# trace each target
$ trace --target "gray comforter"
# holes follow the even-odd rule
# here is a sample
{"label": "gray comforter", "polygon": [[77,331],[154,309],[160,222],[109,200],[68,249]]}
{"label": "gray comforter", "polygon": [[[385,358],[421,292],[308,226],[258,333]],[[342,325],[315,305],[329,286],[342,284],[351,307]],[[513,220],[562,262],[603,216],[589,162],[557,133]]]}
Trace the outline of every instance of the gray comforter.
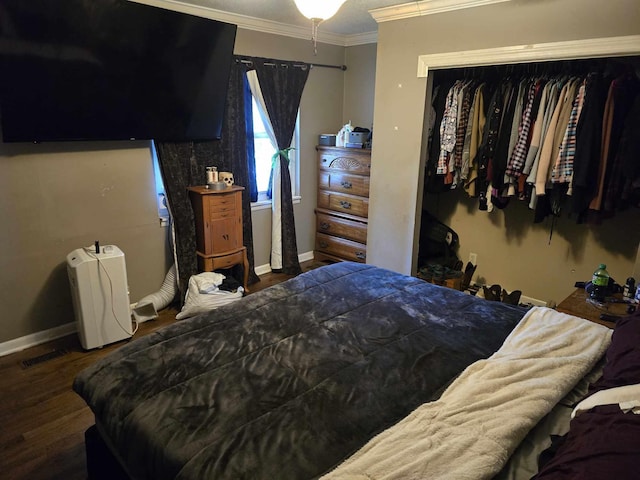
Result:
{"label": "gray comforter", "polygon": [[136,478],[165,479],[310,479],[331,470],[376,434],[399,421],[419,405],[434,398],[468,365],[495,352],[523,315],[523,309],[481,299],[372,266],[345,262],[323,267],[200,316],[177,323],[128,344],[79,374],[73,387],[90,406],[128,471]]}

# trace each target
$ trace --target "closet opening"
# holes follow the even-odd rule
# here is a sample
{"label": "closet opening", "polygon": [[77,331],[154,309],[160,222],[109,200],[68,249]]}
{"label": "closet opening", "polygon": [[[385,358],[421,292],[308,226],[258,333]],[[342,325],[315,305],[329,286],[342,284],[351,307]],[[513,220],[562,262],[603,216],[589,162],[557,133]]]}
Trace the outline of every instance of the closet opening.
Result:
{"label": "closet opening", "polygon": [[[576,281],[583,280],[596,263],[612,258],[620,264],[633,263],[640,244],[640,56],[634,56],[457,68],[431,71],[431,111],[425,126],[427,152],[417,271],[428,275],[439,264],[450,277],[458,270],[463,278],[469,258],[477,258],[477,268],[469,282],[478,284],[507,283],[510,290],[535,290],[533,275],[543,281],[553,275],[553,268],[570,270]],[[454,233],[450,251],[444,261],[440,250],[434,249],[433,232],[444,227]],[[615,279],[622,285],[630,272],[620,271]]]}

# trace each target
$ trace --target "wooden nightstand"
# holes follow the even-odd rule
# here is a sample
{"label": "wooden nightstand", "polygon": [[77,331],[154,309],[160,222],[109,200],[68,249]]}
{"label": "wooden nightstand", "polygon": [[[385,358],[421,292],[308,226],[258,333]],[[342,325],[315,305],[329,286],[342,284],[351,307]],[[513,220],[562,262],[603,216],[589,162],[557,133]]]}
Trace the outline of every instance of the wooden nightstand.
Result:
{"label": "wooden nightstand", "polygon": [[249,270],[246,248],[243,244],[242,217],[242,192],[245,188],[235,185],[221,190],[210,190],[203,186],[188,187],[189,194],[194,213],[196,230],[196,242],[198,265],[199,271],[213,271],[217,269],[227,269],[236,265],[243,265],[243,286],[246,292],[249,292],[247,287]]}
{"label": "wooden nightstand", "polygon": [[[583,289],[576,289],[573,293],[561,302],[556,308],[558,311],[583,318],[606,326],[610,328],[614,327],[615,323],[602,320],[599,317],[602,313],[619,316],[623,316],[628,315],[626,311],[628,303],[607,303],[606,306],[599,307],[587,301],[587,292]],[[619,294],[613,298],[622,298]]]}

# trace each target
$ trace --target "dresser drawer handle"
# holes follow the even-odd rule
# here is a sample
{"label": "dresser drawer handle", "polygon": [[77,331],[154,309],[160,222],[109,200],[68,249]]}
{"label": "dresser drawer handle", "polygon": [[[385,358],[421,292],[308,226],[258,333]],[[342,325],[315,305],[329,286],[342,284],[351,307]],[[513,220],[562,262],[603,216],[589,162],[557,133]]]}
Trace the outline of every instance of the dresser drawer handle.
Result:
{"label": "dresser drawer handle", "polygon": [[356,251],[358,252],[355,252],[355,256],[359,259],[363,260],[367,257],[366,256],[365,252],[360,251]]}
{"label": "dresser drawer handle", "polygon": [[345,209],[351,209],[351,203],[347,201],[340,201],[340,206]]}
{"label": "dresser drawer handle", "polygon": [[320,229],[324,230],[328,230],[330,228],[330,224],[327,222],[321,222],[320,225]]}
{"label": "dresser drawer handle", "polygon": [[347,181],[342,181],[344,182],[341,182],[342,187],[346,189],[351,189],[353,184]]}
{"label": "dresser drawer handle", "polygon": [[326,248],[328,247],[328,243],[324,241],[320,241],[319,244],[320,247],[322,248]]}

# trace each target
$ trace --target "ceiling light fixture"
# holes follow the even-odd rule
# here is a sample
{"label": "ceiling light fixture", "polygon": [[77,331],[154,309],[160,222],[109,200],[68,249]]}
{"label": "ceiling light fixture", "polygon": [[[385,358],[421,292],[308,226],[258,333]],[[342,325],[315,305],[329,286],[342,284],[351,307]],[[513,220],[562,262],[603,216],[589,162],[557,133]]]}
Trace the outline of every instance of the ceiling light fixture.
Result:
{"label": "ceiling light fixture", "polygon": [[317,55],[317,37],[318,25],[322,22],[332,17],[347,0],[326,0],[322,1],[314,0],[294,0],[295,3],[299,11],[306,17],[312,21],[312,40],[314,48],[314,55]]}

